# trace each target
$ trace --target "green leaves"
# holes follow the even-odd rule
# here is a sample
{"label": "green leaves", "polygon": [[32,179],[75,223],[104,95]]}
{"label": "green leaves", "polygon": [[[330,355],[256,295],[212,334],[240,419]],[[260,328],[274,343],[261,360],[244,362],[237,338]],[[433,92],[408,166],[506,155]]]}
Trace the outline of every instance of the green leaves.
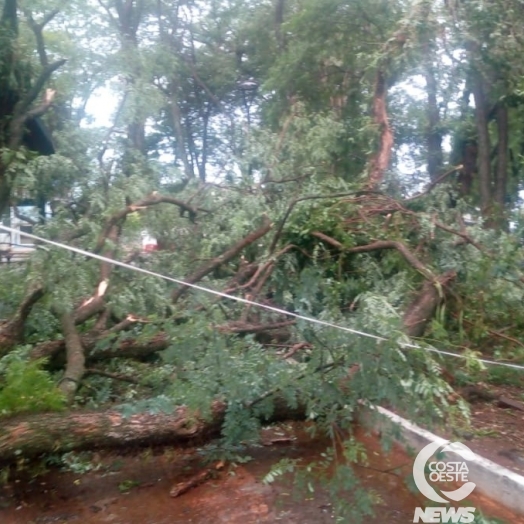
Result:
{"label": "green leaves", "polygon": [[4,361],[9,360],[0,377],[0,416],[7,416],[24,412],[58,411],[65,408],[65,399],[55,384],[48,372],[41,368],[45,362],[41,360],[29,362],[25,362],[16,358],[4,357]]}

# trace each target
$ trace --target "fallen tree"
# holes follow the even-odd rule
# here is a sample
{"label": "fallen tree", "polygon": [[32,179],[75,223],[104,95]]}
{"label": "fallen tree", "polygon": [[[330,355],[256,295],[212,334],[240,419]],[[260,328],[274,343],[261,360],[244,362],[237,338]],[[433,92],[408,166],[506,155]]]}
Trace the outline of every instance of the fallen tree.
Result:
{"label": "fallen tree", "polygon": [[[9,0],[1,20],[7,22],[5,74],[0,76],[0,123],[2,127],[0,169],[0,209],[13,202],[15,216],[35,227],[33,232],[84,252],[40,244],[25,266],[3,266],[0,275],[0,412],[19,415],[1,420],[0,461],[37,457],[48,452],[210,439],[224,429],[239,437],[257,398],[283,397],[282,418],[298,410],[335,425],[342,405],[348,412],[362,399],[427,403],[418,410],[428,412],[448,391],[438,381],[438,365],[421,351],[407,352],[387,341],[400,333],[412,338],[436,337],[446,350],[484,349],[488,355],[522,347],[522,257],[518,238],[486,232],[481,223],[489,210],[478,203],[470,190],[460,192],[469,201],[456,202],[456,173],[463,170],[473,177],[478,158],[465,113],[453,123],[468,129],[468,157],[448,160],[433,140],[430,184],[422,192],[425,146],[419,137],[439,135],[438,118],[423,133],[423,111],[398,97],[392,105],[391,89],[420,58],[414,50],[429,50],[428,34],[421,48],[418,34],[432,13],[426,4],[404,13],[400,4],[386,16],[370,11],[365,17],[348,4],[314,11],[314,4],[281,9],[297,27],[321,14],[328,28],[358,16],[361,23],[346,28],[355,36],[356,55],[333,40],[329,51],[301,39],[300,29],[285,37],[304,45],[304,56],[293,43],[279,42],[280,56],[260,56],[272,35],[251,37],[268,23],[251,26],[241,48],[208,32],[203,19],[198,36],[177,13],[168,16],[152,3],[145,10],[129,1],[125,10],[109,5],[86,20],[105,20],[115,31],[108,40],[142,59],[156,48],[161,69],[140,66],[128,72],[112,59],[110,77],[123,79],[125,87],[111,126],[86,137],[76,135],[91,93],[98,91],[100,81],[86,78],[81,94],[73,90],[75,72],[66,71],[60,85],[71,86],[71,94],[60,93],[50,124],[62,142],[59,158],[36,159],[21,148],[32,118],[52,108],[50,92],[38,106],[36,99],[59,62],[51,63],[46,54],[43,27],[59,14],[54,10],[37,20],[25,14],[36,41],[41,70],[31,83],[17,61],[17,1]],[[125,419],[116,411],[78,413],[79,405],[102,406],[146,402],[163,397],[193,406],[208,406],[212,399],[227,399],[228,406],[216,402],[205,421],[181,406],[171,415],[137,414]],[[44,386],[66,399],[70,412],[28,416],[23,400],[31,393],[35,368],[46,378]],[[502,204],[508,159],[506,133],[500,128],[497,198]],[[416,182],[397,171],[398,154],[407,144],[413,152]],[[487,97],[485,107],[502,117],[508,99],[502,92],[496,101]],[[25,200],[43,203],[40,218],[19,210]],[[14,77],[21,92],[10,100],[4,96]],[[76,121],[58,117],[83,104]],[[2,393],[10,388],[18,402],[2,403]],[[254,81],[238,82],[253,64]],[[226,66],[222,75],[209,68],[210,62]],[[431,112],[443,92],[432,92]],[[327,32],[312,41],[331,40],[333,31]],[[242,15],[233,22],[241,28],[249,17]],[[415,117],[410,126],[401,120],[404,113]],[[250,121],[250,104],[261,113]],[[332,365],[332,376],[315,372]],[[188,79],[179,76],[186,66],[191,72]],[[85,251],[105,257],[94,261]],[[408,396],[418,387],[423,397]],[[176,67],[169,53],[178,52]]]}
{"label": "fallen tree", "polygon": [[[142,446],[169,445],[175,446],[188,443],[202,445],[220,435],[228,404],[221,402],[214,402],[210,408],[208,416],[204,419],[182,407],[175,408],[173,413],[141,413],[125,417],[120,411],[90,412],[46,413],[5,420],[0,428],[0,464],[4,465],[18,461],[22,457],[26,460],[34,459],[50,452],[59,453],[84,450],[105,449],[122,449]],[[303,406],[294,408],[287,407],[283,401],[277,401],[272,416],[260,421],[264,423],[272,423],[304,417],[305,411]]]}

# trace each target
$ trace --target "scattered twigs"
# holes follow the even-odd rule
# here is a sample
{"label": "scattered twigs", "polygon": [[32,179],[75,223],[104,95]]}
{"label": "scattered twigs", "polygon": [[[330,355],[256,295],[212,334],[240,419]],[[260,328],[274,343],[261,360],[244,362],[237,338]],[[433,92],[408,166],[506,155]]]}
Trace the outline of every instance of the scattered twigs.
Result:
{"label": "scattered twigs", "polygon": [[312,347],[310,343],[305,342],[301,342],[293,345],[282,357],[284,360],[289,358],[296,354],[297,352],[303,349],[307,349]]}
{"label": "scattered twigs", "polygon": [[327,195],[312,195],[299,198],[295,199],[290,203],[286,212],[279,225],[269,248],[269,253],[272,254],[276,248],[276,246],[283,230],[284,226],[292,211],[296,204],[304,201],[318,199],[332,199],[341,198],[349,196],[359,194],[366,193],[368,192],[356,191],[350,191],[352,192],[338,193]]}
{"label": "scattered twigs", "polygon": [[470,244],[483,253],[486,253],[486,249],[472,238],[471,236],[464,232],[456,230],[445,225],[435,220],[433,222],[436,227],[459,237],[463,239],[463,241]]}
{"label": "scattered twigs", "polygon": [[233,321],[224,325],[216,326],[216,329],[221,332],[225,332],[241,334],[252,334],[274,330],[275,330],[290,326],[295,324],[295,319],[286,321],[264,324],[252,324],[240,321]]}
{"label": "scattered twigs", "polygon": [[124,375],[120,374],[112,373],[102,370],[95,368],[87,368],[85,371],[85,376],[92,375],[96,375],[108,378],[119,381],[135,384],[141,384],[140,380],[137,379],[128,375]]}
{"label": "scattered twigs", "polygon": [[[252,293],[246,294],[246,298],[255,301],[262,288],[268,279],[272,272],[275,266],[274,261],[264,265],[265,271],[253,289]],[[243,311],[241,316],[241,320],[245,321],[248,319],[249,313],[252,307],[252,304],[246,304]]]}
{"label": "scattered twigs", "polygon": [[[517,345],[524,348],[524,343],[517,339],[506,334],[502,333],[502,330],[495,330],[486,328],[486,332],[490,334],[491,336],[502,339]],[[464,318],[462,318],[462,322],[471,326],[475,323],[471,321]],[[457,317],[456,313],[454,316]]]}
{"label": "scattered twigs", "polygon": [[219,461],[212,467],[204,470],[192,476],[189,480],[175,484],[170,491],[170,497],[177,497],[200,485],[209,479],[214,477],[219,470],[223,469],[224,465],[224,461]]}

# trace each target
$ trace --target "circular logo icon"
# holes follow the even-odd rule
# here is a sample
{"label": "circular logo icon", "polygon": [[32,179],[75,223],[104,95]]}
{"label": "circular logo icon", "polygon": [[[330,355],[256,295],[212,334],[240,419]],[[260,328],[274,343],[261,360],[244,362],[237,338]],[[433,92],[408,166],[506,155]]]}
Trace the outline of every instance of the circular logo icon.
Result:
{"label": "circular logo icon", "polygon": [[[473,482],[468,482],[468,476],[469,470],[466,461],[474,459],[474,454],[468,447],[463,444],[458,442],[450,443],[432,442],[423,448],[416,457],[413,468],[413,472],[415,483],[420,492],[427,498],[435,502],[444,503],[450,503],[450,501],[459,501],[469,496],[476,486]],[[430,485],[425,475],[426,465],[429,471],[428,479],[434,482],[452,482],[457,484],[463,483],[459,488],[453,491],[449,491],[439,490],[447,499],[437,493],[433,486]],[[452,452],[464,460],[431,460],[438,451],[443,453],[448,452]]]}

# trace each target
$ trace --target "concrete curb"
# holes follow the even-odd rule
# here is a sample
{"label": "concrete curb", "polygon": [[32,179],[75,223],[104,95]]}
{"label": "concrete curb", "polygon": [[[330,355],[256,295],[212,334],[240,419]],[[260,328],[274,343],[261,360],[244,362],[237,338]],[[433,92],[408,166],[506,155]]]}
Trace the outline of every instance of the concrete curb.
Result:
{"label": "concrete curb", "polygon": [[[473,460],[468,460],[469,479],[476,484],[475,490],[518,514],[524,515],[524,477],[475,453]],[[437,442],[443,445],[450,442],[381,407],[376,407],[360,414],[359,419],[364,426],[378,431],[389,432],[393,435],[398,443],[407,449],[411,449],[417,452],[431,442]],[[462,457],[452,452],[446,452],[446,461],[463,461]]]}

